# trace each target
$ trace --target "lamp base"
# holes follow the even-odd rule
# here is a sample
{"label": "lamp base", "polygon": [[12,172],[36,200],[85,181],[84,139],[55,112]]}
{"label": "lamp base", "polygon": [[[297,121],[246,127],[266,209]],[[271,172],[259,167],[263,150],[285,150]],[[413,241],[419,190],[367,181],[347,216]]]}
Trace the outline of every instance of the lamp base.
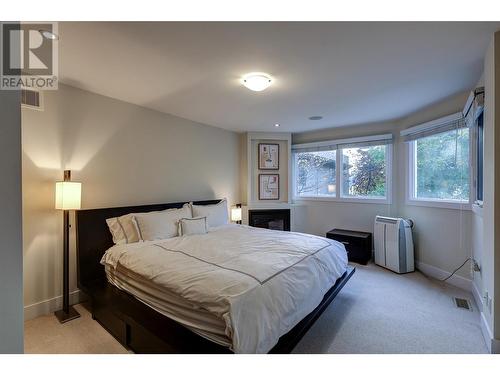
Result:
{"label": "lamp base", "polygon": [[71,306],[69,306],[68,313],[67,313],[63,310],[59,310],[54,313],[57,318],[61,324],[63,324],[69,321],[76,319],[80,317],[80,314]]}

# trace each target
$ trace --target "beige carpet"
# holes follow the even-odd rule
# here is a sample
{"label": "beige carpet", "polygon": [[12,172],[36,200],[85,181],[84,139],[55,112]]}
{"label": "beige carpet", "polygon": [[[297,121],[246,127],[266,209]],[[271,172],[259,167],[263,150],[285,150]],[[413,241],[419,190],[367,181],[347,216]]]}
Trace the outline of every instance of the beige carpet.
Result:
{"label": "beige carpet", "polygon": [[[452,300],[452,295],[472,300],[472,296],[465,291],[428,279],[418,272],[405,275],[398,275],[372,264],[368,266],[357,266],[357,271],[341,293],[326,310],[296,347],[293,353],[486,353],[486,348],[480,331],[478,310],[474,305],[474,311],[461,310],[455,307]],[[96,322],[92,320],[84,305],[76,305],[77,309],[83,317],[60,326],[53,314],[25,322],[25,353],[128,353],[125,349]]]}
{"label": "beige carpet", "polygon": [[86,305],[81,304],[74,306],[82,316],[79,318],[61,325],[53,314],[44,316],[25,322],[24,344],[25,348],[25,353],[30,354],[109,354],[128,353],[128,351],[103,328],[95,321],[91,317]]}
{"label": "beige carpet", "polygon": [[402,275],[397,274],[371,264],[367,266],[356,266],[357,270],[350,282],[311,328],[295,349],[293,353],[487,353],[479,322],[478,308],[473,304],[473,311],[455,308],[452,296],[467,298],[473,303],[471,294],[462,290],[428,278],[418,272]]}

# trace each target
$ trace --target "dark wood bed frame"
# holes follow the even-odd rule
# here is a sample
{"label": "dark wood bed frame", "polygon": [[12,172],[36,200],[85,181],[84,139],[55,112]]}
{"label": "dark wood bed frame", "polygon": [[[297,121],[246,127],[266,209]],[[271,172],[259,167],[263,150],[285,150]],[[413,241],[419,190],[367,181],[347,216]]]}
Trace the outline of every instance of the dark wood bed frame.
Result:
{"label": "dark wood bed frame", "polygon": [[[194,333],[180,324],[149,307],[131,295],[119,289],[107,282],[104,269],[100,262],[105,251],[114,244],[105,219],[135,212],[147,212],[182,207],[186,202],[137,206],[83,210],[76,211],[77,257],[78,287],[89,297],[92,316],[124,346],[137,353],[233,353],[228,349]],[[326,294],[321,303],[308,315],[286,334],[282,336],[270,353],[290,353],[307,331],[340,291],[355,271],[351,266]],[[218,204],[219,199],[194,202],[199,205]]]}

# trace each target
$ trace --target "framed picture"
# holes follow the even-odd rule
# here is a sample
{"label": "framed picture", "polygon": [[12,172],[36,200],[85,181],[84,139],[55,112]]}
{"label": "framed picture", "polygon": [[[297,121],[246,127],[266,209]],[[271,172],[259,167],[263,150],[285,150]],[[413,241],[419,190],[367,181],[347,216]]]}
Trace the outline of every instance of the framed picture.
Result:
{"label": "framed picture", "polygon": [[259,174],[259,200],[279,200],[279,174]]}
{"label": "framed picture", "polygon": [[279,170],[279,144],[265,144],[261,143],[257,146],[259,147],[258,158],[259,162],[258,169],[261,170]]}

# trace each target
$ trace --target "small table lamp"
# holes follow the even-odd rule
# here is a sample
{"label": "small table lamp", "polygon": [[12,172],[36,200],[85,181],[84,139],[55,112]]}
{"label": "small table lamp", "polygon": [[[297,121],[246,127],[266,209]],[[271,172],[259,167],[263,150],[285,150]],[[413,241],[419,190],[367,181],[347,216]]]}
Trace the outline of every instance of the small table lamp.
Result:
{"label": "small table lamp", "polygon": [[231,210],[231,221],[238,223],[236,224],[241,224],[242,222],[242,213],[241,204],[236,204],[236,207],[233,207]]}
{"label": "small table lamp", "polygon": [[71,306],[69,306],[69,210],[77,210],[81,208],[81,183],[77,182],[71,182],[71,171],[65,169],[64,174],[64,181],[56,182],[55,195],[55,208],[59,210],[63,210],[63,223],[64,227],[63,244],[63,306],[62,310],[56,311],[55,314],[61,324],[77,318],[81,315]]}

